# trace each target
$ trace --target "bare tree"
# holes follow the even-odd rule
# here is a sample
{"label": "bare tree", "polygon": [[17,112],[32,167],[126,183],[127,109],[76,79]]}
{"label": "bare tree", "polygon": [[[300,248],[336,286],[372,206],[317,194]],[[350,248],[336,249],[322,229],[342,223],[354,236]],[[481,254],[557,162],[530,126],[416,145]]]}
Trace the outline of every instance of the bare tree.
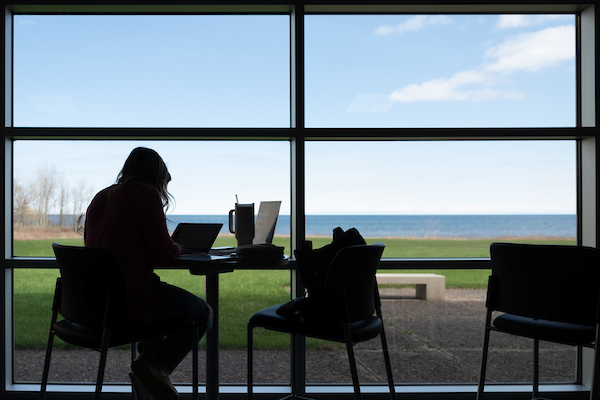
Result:
{"label": "bare tree", "polygon": [[49,223],[49,211],[54,201],[54,195],[56,190],[57,174],[55,166],[44,165],[38,168],[33,183],[33,202],[34,202],[37,214],[37,223],[41,226],[47,226]]}
{"label": "bare tree", "polygon": [[68,218],[70,209],[72,209],[72,229],[77,232],[80,230],[86,209],[94,193],[93,186],[86,180],[82,178],[72,187],[56,169],[54,165],[45,165],[38,168],[33,179],[26,184],[17,179],[14,180],[14,209],[15,219],[22,225],[27,222],[27,214],[34,214],[35,218],[34,223],[42,227],[48,226],[50,222],[49,217],[50,212],[58,212],[58,223],[59,227],[68,226]]}
{"label": "bare tree", "polygon": [[13,210],[15,217],[16,221],[19,225],[21,227],[26,223],[27,219],[27,215],[32,214],[31,206],[33,201],[33,197],[30,184],[23,182],[19,179],[15,178],[13,181]]}
{"label": "bare tree", "polygon": [[93,187],[85,179],[81,178],[75,185],[72,189],[73,218],[73,229],[76,233],[80,231],[80,227],[88,205],[91,200],[94,193]]}
{"label": "bare tree", "polygon": [[67,225],[67,217],[68,215],[67,210],[69,202],[70,190],[68,185],[65,180],[61,176],[58,191],[58,197],[57,201],[58,205],[59,217],[58,226],[62,227]]}

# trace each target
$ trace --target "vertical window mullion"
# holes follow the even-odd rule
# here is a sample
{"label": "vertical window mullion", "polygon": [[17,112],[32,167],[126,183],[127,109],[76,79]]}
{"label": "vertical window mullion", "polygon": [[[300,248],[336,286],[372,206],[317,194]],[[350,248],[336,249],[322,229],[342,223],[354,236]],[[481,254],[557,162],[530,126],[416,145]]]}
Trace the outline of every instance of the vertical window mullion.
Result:
{"label": "vertical window mullion", "polygon": [[[291,111],[291,128],[293,133],[290,145],[291,177],[291,242],[292,251],[300,247],[302,242],[305,238],[305,157],[304,130],[305,124],[304,89],[305,85],[304,64],[304,5],[297,5],[293,8],[290,18],[290,43]],[[301,395],[305,394],[306,381],[305,376],[305,338],[300,336],[292,335],[291,340],[291,383],[294,393]],[[296,271],[291,271],[291,278],[292,296],[299,295],[303,292],[303,285],[297,277]]]}
{"label": "vertical window mullion", "polygon": [[[0,331],[0,339],[2,350],[0,350],[0,364],[5,368],[0,368],[3,372],[0,377],[0,393],[4,393],[6,389],[13,381],[13,314],[12,310],[13,298],[13,270],[6,267],[6,258],[12,256],[12,139],[4,137],[4,161],[2,165],[3,198],[4,220],[4,255],[2,263],[2,297],[0,301],[0,318],[2,318],[2,327]],[[12,60],[13,50],[13,14],[5,6],[4,29],[4,98],[4,127],[13,127],[13,106],[12,102],[13,96],[13,74],[12,70],[13,64]]]}
{"label": "vertical window mullion", "polygon": [[[600,72],[597,65],[598,55],[600,18],[594,6],[590,6],[581,12],[580,19],[580,33],[578,46],[580,61],[578,66],[580,102],[581,127],[598,127],[599,105],[596,100],[596,96],[600,91],[598,87],[600,83]],[[599,139],[594,136],[579,140],[579,148],[578,161],[581,173],[580,178],[581,182],[578,191],[581,207],[580,213],[581,219],[580,236],[579,240],[582,245],[597,247],[600,237],[600,225],[598,220],[600,205],[598,198],[598,182],[600,174],[600,164],[598,160],[598,153],[600,149]],[[593,350],[584,348],[577,364],[581,363],[581,377],[584,385],[591,386],[593,370]]]}

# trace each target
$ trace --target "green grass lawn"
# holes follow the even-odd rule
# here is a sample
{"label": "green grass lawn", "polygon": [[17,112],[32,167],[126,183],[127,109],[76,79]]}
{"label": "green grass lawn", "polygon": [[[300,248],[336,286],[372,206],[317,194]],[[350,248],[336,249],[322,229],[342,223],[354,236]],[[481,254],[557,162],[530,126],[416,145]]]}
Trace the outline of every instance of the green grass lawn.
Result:
{"label": "green grass lawn", "polygon": [[[489,257],[489,246],[495,240],[489,239],[429,239],[367,238],[367,243],[383,242],[386,246],[383,257],[392,258],[435,258],[446,257],[450,258],[457,257],[463,258],[474,257]],[[67,245],[83,245],[83,238],[75,239],[14,240],[14,256],[20,256],[53,257],[51,244],[57,242]],[[516,243],[568,244],[574,245],[576,240],[522,239],[518,240],[505,240]],[[235,246],[235,238],[231,236],[219,236],[215,242],[214,246]],[[331,242],[331,238],[322,237],[310,238],[313,243],[313,248],[319,248]],[[285,247],[288,255],[290,247],[289,237],[274,237],[274,244]]]}
{"label": "green grass lawn", "polygon": [[[246,348],[246,324],[249,317],[256,311],[274,304],[285,302],[290,298],[289,289],[290,271],[240,270],[220,276],[220,344],[222,348]],[[45,348],[51,315],[51,305],[55,282],[59,274],[56,269],[17,269],[14,274],[15,344],[18,348]],[[490,240],[468,240],[386,239],[367,239],[368,244],[378,241],[386,243],[385,257],[397,258],[446,257],[488,257]],[[427,272],[445,275],[447,288],[486,288],[489,270],[428,270]],[[83,239],[46,240],[14,241],[14,254],[20,256],[53,257],[51,245],[55,241],[67,245],[83,245]],[[205,283],[203,277],[193,276],[182,270],[157,270],[162,280],[204,297],[205,291]],[[289,346],[289,335],[257,329],[255,333],[255,345],[259,347],[284,348]],[[234,237],[224,237],[217,240],[215,246],[234,245]],[[313,238],[313,247],[317,248],[331,242],[329,238]],[[557,241],[537,240],[536,243],[559,244],[575,244],[574,241]],[[277,237],[274,243],[289,248],[289,238]],[[309,346],[317,346],[319,342],[307,341]],[[403,270],[400,272],[423,272],[414,270]],[[67,346],[59,341],[56,345]],[[520,241],[530,243],[534,241]]]}

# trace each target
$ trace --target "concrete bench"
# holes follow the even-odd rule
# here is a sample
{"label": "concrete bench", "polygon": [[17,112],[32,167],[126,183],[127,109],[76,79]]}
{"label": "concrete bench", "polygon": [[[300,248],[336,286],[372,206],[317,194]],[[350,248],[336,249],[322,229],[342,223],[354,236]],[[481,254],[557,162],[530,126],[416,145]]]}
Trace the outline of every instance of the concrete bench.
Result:
{"label": "concrete bench", "polygon": [[445,276],[436,274],[427,274],[411,273],[407,274],[401,273],[377,273],[376,276],[378,284],[415,284],[416,288],[416,296],[418,299],[429,300],[444,300],[445,296]]}

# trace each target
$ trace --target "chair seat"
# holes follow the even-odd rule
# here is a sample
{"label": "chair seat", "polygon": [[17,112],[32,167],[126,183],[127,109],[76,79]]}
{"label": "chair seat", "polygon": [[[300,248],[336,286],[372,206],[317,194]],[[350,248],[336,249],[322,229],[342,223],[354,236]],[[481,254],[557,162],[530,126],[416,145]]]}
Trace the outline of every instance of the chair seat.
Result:
{"label": "chair seat", "polygon": [[[272,330],[339,342],[345,342],[343,328],[342,324],[329,324],[325,323],[321,320],[307,320],[303,318],[296,319],[278,314],[276,310],[284,304],[279,304],[259,311],[250,318],[249,324],[259,327],[263,327]],[[349,323],[353,341],[357,342],[371,339],[377,336],[381,332],[382,326],[381,320],[375,316],[356,322]]]}
{"label": "chair seat", "polygon": [[[143,339],[165,335],[172,332],[188,330],[193,328],[194,324],[186,320],[174,320],[168,322],[157,324],[145,324],[125,325],[112,328],[109,347],[119,346],[142,340]],[[95,328],[74,323],[65,319],[54,324],[53,328],[57,336],[66,342],[73,345],[95,349],[100,349],[102,344],[102,328]]]}
{"label": "chair seat", "polygon": [[595,327],[586,325],[537,319],[505,313],[497,317],[493,322],[493,326],[502,331],[512,334],[567,344],[576,345],[590,345],[595,339]]}

